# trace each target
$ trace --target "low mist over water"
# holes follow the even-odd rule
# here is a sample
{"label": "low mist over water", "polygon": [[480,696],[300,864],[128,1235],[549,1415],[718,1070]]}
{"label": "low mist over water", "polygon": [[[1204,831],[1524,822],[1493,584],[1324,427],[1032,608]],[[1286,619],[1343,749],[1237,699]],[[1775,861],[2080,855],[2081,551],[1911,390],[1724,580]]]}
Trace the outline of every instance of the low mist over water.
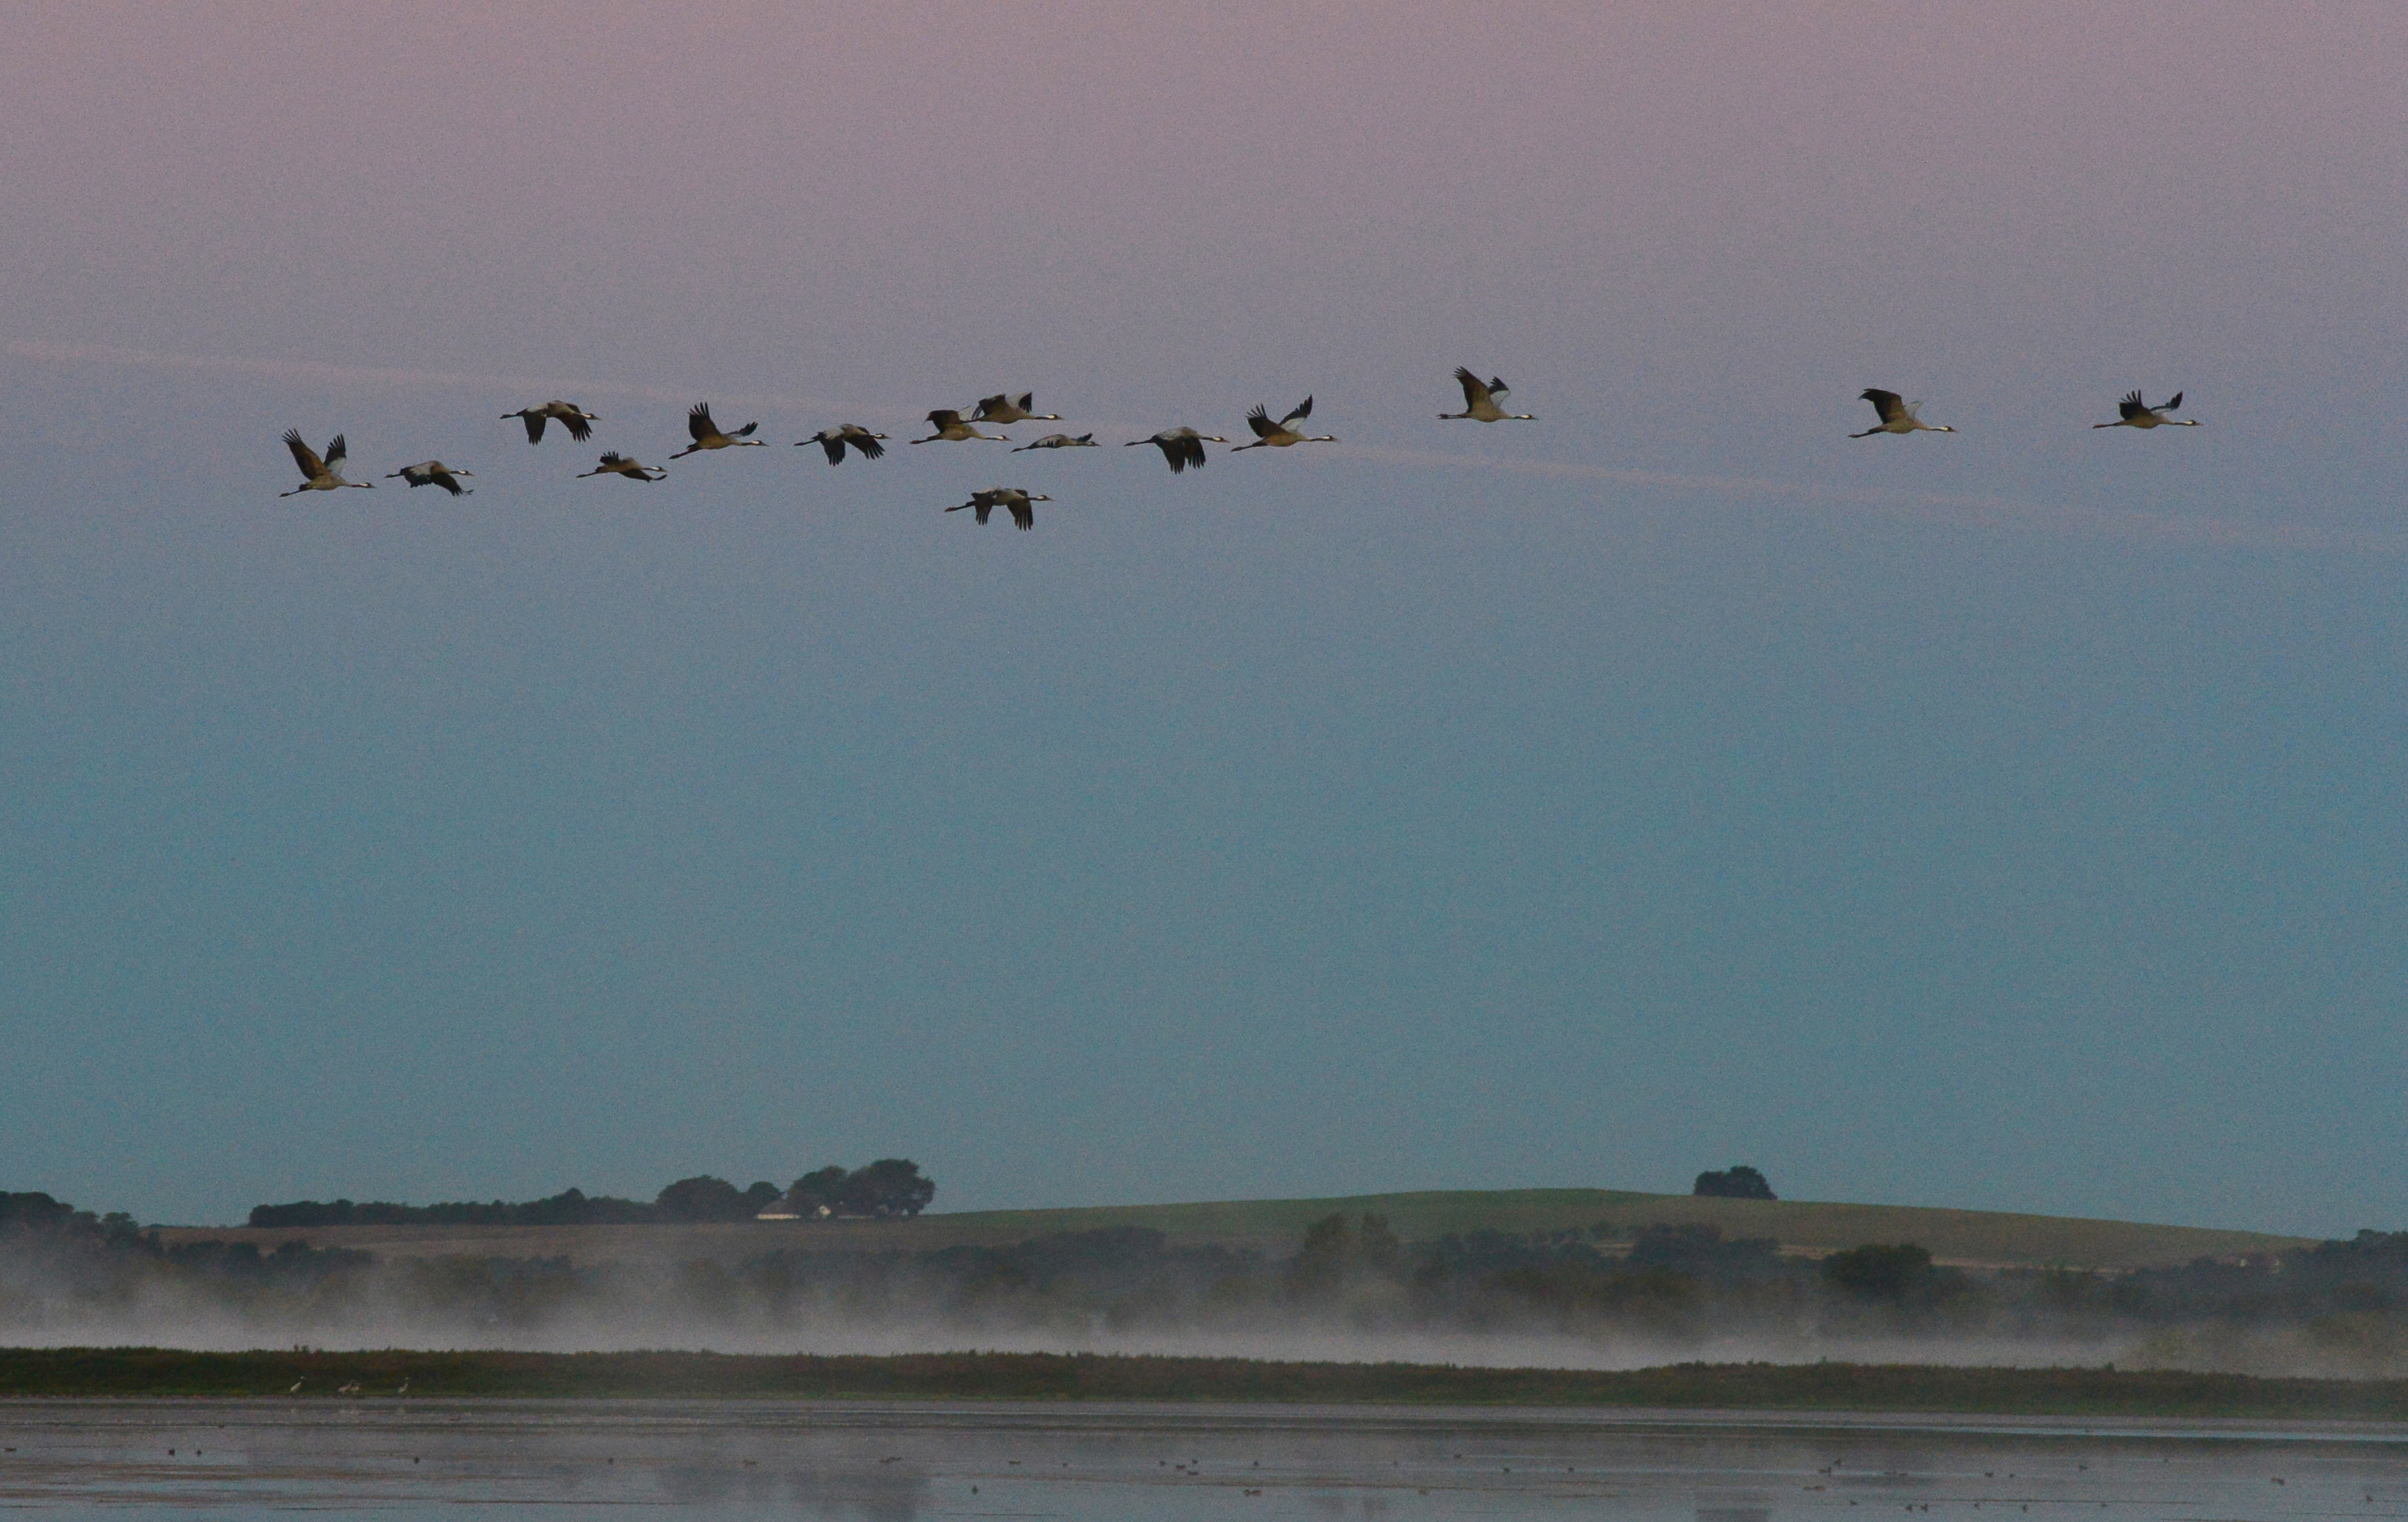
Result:
{"label": "low mist over water", "polygon": [[2376,1233],[2261,1256],[2114,1272],[1947,1264],[1914,1243],[1868,1243],[1811,1257],[1702,1225],[1596,1226],[1519,1233],[1484,1229],[1402,1241],[1383,1215],[1330,1213],[1287,1242],[1259,1246],[1181,1240],[1130,1226],[990,1244],[847,1246],[805,1226],[708,1251],[674,1228],[642,1228],[655,1256],[610,1259],[463,1252],[402,1256],[286,1239],[163,1241],[160,1233],[58,1208],[39,1223],[0,1231],[0,1338],[22,1345],[517,1349],[562,1352],[677,1348],[741,1353],[1094,1352],[1612,1369],[1698,1359],[2152,1367],[2360,1377],[2408,1371],[2408,1234]]}

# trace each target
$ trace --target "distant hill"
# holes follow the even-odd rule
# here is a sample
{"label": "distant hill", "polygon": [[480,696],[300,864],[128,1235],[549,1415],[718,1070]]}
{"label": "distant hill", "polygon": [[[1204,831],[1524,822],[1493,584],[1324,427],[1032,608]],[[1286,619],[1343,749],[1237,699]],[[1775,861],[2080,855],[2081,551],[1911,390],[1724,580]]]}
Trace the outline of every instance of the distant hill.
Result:
{"label": "distant hill", "polygon": [[2253,1232],[1993,1212],[1790,1200],[1767,1201],[1594,1189],[1530,1189],[1492,1191],[1434,1191],[1331,1198],[940,1213],[910,1220],[557,1227],[383,1226],[272,1229],[176,1228],[161,1232],[170,1242],[214,1240],[271,1243],[303,1238],[320,1246],[364,1247],[392,1257],[459,1254],[572,1257],[580,1262],[742,1257],[781,1247],[843,1250],[1008,1243],[1059,1233],[1128,1226],[1157,1229],[1181,1243],[1214,1242],[1289,1253],[1309,1224],[1334,1212],[1383,1214],[1407,1242],[1486,1229],[1519,1234],[1612,1228],[1621,1239],[1646,1224],[1712,1224],[1730,1237],[1773,1237],[1786,1253],[1813,1256],[1870,1242],[1921,1243],[1943,1262],[1971,1266],[2062,1266],[2113,1270],[2273,1253],[2310,1244],[2312,1240]]}
{"label": "distant hill", "polygon": [[1644,1224],[1712,1224],[1728,1237],[1772,1237],[1788,1252],[1813,1256],[1870,1242],[1917,1242],[1943,1260],[1980,1265],[2061,1265],[2114,1269],[2270,1253],[2308,1245],[2315,1240],[2243,1231],[1993,1212],[1790,1200],[1765,1201],[1592,1189],[1534,1189],[1499,1191],[1433,1191],[1311,1199],[1241,1201],[1051,1211],[965,1213],[939,1219],[1013,1237],[1125,1225],[1150,1227],[1176,1238],[1269,1244],[1292,1242],[1310,1223],[1333,1212],[1383,1213],[1399,1237],[1412,1241],[1484,1229],[1518,1233],[1575,1229],[1610,1222],[1625,1236]]}

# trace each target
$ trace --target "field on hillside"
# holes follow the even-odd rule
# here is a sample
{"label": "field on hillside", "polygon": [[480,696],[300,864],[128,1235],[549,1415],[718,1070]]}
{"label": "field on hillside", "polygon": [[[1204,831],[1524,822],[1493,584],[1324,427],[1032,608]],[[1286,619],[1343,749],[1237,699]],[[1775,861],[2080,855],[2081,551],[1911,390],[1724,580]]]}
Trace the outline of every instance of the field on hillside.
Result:
{"label": "field on hillside", "polygon": [[2062,1266],[2113,1270],[2269,1254],[2307,1244],[2307,1240],[2252,1232],[2002,1213],[1806,1201],[1759,1201],[1587,1189],[1438,1191],[1322,1199],[943,1213],[905,1221],[791,1222],[602,1227],[358,1227],[279,1229],[171,1228],[161,1232],[165,1242],[252,1242],[265,1250],[287,1241],[369,1249],[387,1258],[461,1255],[571,1258],[581,1263],[714,1259],[728,1263],[781,1248],[836,1251],[919,1251],[953,1245],[1002,1245],[1054,1234],[1131,1226],[1159,1230],[1182,1245],[1210,1242],[1290,1253],[1309,1224],[1332,1213],[1383,1214],[1408,1242],[1485,1229],[1512,1233],[1589,1229],[1604,1222],[1624,1237],[1646,1224],[1712,1224],[1728,1237],[1773,1237],[1787,1253],[1813,1256],[1870,1242],[1921,1243],[1944,1262],[1971,1266]]}

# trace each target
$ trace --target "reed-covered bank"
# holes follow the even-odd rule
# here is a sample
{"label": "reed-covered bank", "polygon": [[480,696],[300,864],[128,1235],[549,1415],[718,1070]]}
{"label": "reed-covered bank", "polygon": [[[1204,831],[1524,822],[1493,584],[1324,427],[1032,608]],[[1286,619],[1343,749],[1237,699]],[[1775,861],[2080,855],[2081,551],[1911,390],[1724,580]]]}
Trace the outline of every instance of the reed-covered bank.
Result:
{"label": "reed-covered bank", "polygon": [[1044,1400],[1503,1405],[1621,1408],[1898,1411],[1970,1414],[2408,1420],[2408,1381],[2271,1378],[2222,1373],[2086,1368],[2021,1369],[1851,1364],[1688,1364],[1620,1371],[1090,1355],[953,1353],[885,1357],[741,1356],[697,1353],[326,1352],[295,1350],[216,1353],[152,1348],[0,1349],[0,1397],[203,1397],[385,1401],[422,1398]]}

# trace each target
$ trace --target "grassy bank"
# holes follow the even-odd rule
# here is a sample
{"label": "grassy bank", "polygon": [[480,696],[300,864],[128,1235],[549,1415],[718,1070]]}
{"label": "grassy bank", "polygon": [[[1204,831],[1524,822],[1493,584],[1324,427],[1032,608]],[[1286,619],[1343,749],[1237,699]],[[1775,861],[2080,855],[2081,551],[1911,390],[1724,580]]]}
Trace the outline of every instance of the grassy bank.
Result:
{"label": "grassy bank", "polygon": [[[1141,1357],[958,1354],[886,1357],[752,1357],[681,1353],[196,1352],[150,1348],[0,1349],[0,1397],[268,1397],[302,1399],[390,1400],[407,1380],[409,1398],[960,1399],[1118,1400],[1882,1411],[2020,1414],[2202,1416],[2408,1420],[2408,1382],[2257,1378],[2231,1374],[2078,1369],[2025,1370],[1854,1365],[1685,1365],[1630,1371],[1523,1370]],[[356,1382],[357,1397],[337,1394]]]}

